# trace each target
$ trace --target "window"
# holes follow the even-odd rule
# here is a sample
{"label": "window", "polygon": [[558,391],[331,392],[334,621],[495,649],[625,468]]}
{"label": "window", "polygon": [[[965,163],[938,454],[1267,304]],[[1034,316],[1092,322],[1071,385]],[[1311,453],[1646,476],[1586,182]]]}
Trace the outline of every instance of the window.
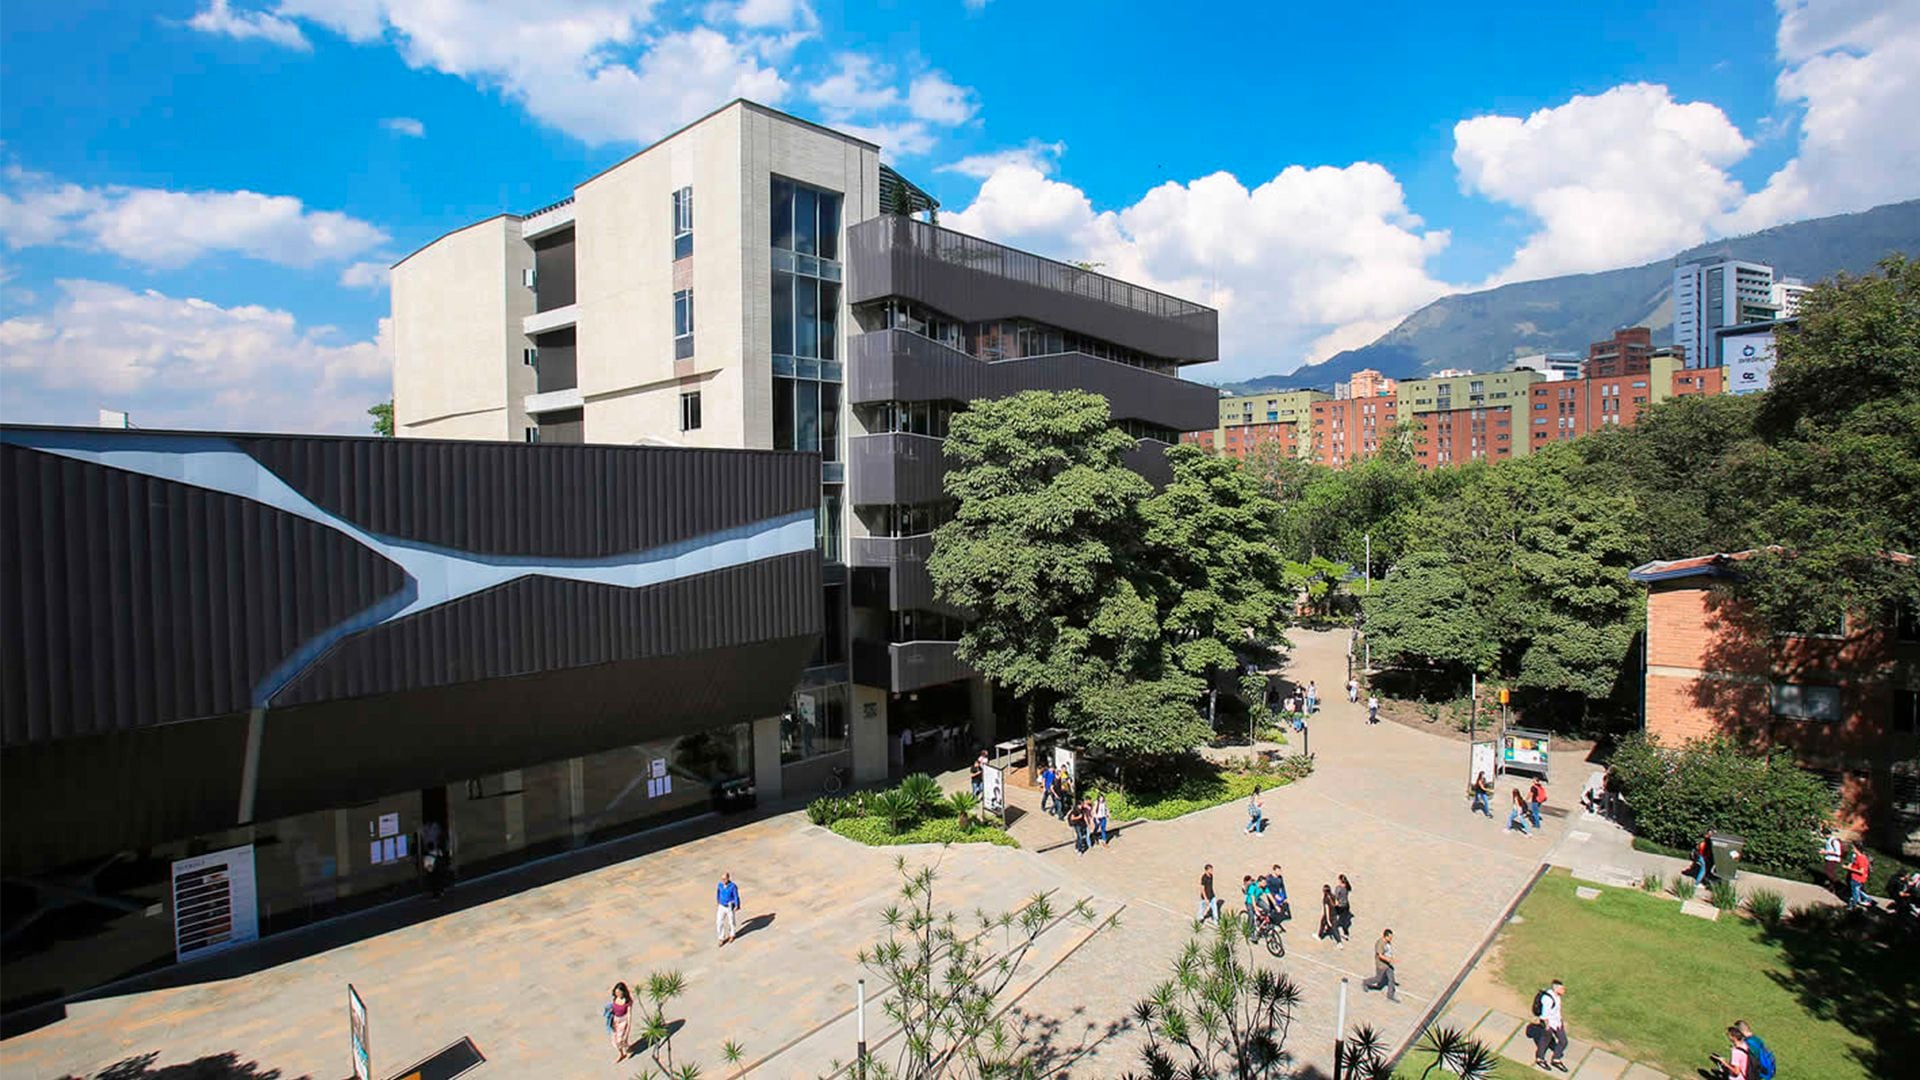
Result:
{"label": "window", "polygon": [[1775,682],[1773,686],[1773,711],[1775,716],[1784,719],[1837,722],[1843,718],[1840,687],[1834,686],[1811,685]]}
{"label": "window", "polygon": [[1911,735],[1920,733],[1920,691],[1895,689],[1892,698],[1893,711],[1890,719],[1890,730],[1894,733]]}
{"label": "window", "polygon": [[847,735],[846,686],[838,685],[803,689],[794,695],[791,706],[783,716],[781,727],[781,763],[790,763],[845,750],[848,744]]}
{"label": "window", "polygon": [[701,394],[698,390],[680,393],[680,431],[686,432],[700,429],[702,425],[701,406]]}
{"label": "window", "polygon": [[536,288],[536,273],[535,269],[531,267],[523,268],[522,278],[524,287],[531,289]]}
{"label": "window", "polygon": [[523,349],[523,364],[532,367],[537,367],[537,348],[531,347],[527,347]]}
{"label": "window", "polygon": [[1897,606],[1894,620],[1897,640],[1904,642],[1920,641],[1920,605],[1908,604],[1903,603]]}
{"label": "window", "polygon": [[693,356],[693,341],[694,319],[693,293],[691,289],[676,291],[674,295],[674,349],[675,359],[685,359]]}
{"label": "window", "polygon": [[540,442],[540,435],[538,426],[528,426],[523,429],[523,438],[526,443],[533,444]]}
{"label": "window", "polygon": [[[838,260],[838,235],[841,217],[841,198],[840,194],[815,189],[776,177],[770,184],[770,242],[774,249],[829,260]],[[837,271],[828,276],[838,276]]]}
{"label": "window", "polygon": [[693,248],[693,195],[691,186],[674,191],[672,198],[673,238],[673,258],[677,260],[691,255]]}

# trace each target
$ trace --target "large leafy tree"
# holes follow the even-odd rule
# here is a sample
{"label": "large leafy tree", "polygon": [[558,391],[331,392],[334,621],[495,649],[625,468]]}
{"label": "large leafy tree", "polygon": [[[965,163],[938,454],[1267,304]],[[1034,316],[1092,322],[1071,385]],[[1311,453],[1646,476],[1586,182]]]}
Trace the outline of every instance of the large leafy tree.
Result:
{"label": "large leafy tree", "polygon": [[1463,678],[1470,672],[1489,669],[1497,647],[1481,611],[1473,603],[1469,588],[1446,553],[1421,550],[1403,558],[1364,602],[1367,633],[1374,659],[1395,666],[1433,665]]}
{"label": "large leafy tree", "polygon": [[[1142,507],[1147,542],[1161,595],[1161,622],[1181,671],[1212,681],[1260,660],[1285,643],[1283,634],[1290,592],[1287,566],[1272,540],[1280,505],[1265,493],[1258,478],[1231,461],[1183,444],[1167,451],[1174,478]],[[1259,703],[1265,685],[1262,676],[1241,676],[1238,689],[1250,709]]]}
{"label": "large leafy tree", "polygon": [[945,448],[954,465],[945,477],[946,492],[957,500],[956,516],[937,530],[929,572],[941,601],[968,609],[974,617],[961,637],[959,656],[1023,700],[1029,743],[1040,711],[1049,711],[1096,748],[1124,754],[1165,753],[1189,748],[1205,735],[1191,704],[1199,686],[1172,664],[1145,577],[1140,506],[1152,487],[1122,463],[1134,440],[1112,426],[1105,399],[1089,392],[1034,392],[976,403],[953,420]]}

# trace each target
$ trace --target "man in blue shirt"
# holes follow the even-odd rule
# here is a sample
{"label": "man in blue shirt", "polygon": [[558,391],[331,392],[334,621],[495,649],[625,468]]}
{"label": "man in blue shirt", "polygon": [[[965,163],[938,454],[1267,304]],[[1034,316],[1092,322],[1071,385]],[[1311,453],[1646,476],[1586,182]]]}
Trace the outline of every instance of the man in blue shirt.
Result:
{"label": "man in blue shirt", "polygon": [[723,873],[716,891],[717,912],[716,917],[716,935],[720,947],[734,940],[737,932],[737,913],[741,905],[739,889],[731,880],[729,873]]}
{"label": "man in blue shirt", "polygon": [[1057,775],[1053,766],[1049,764],[1043,768],[1040,776],[1042,787],[1040,809],[1042,813],[1051,812],[1055,798],[1055,786]]}

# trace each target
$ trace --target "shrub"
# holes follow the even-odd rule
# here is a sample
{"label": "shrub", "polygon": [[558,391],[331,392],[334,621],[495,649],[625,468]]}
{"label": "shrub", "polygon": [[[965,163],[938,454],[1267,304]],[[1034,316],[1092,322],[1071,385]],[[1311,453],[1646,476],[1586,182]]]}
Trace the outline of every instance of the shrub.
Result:
{"label": "shrub", "polygon": [[1674,879],[1671,886],[1671,892],[1682,901],[1692,900],[1697,888],[1697,884],[1695,880],[1685,874],[1678,874]]}
{"label": "shrub", "polygon": [[1659,873],[1650,871],[1643,874],[1640,884],[1641,889],[1648,893],[1658,894],[1663,891],[1664,883]]}
{"label": "shrub", "polygon": [[891,832],[898,834],[912,827],[919,819],[921,807],[917,800],[897,789],[875,796],[871,801],[873,816],[883,823]]}
{"label": "shrub", "polygon": [[953,819],[943,817],[924,822],[902,831],[892,831],[886,822],[876,817],[860,816],[841,819],[831,826],[832,831],[843,837],[872,846],[930,843],[987,843],[1018,848],[1019,842],[995,825],[975,823],[965,827]]}
{"label": "shrub", "polygon": [[1762,925],[1770,928],[1779,924],[1782,920],[1784,909],[1784,897],[1779,892],[1768,889],[1756,889],[1747,896],[1745,905],[1749,914]]}
{"label": "shrub", "polygon": [[945,804],[947,810],[954,815],[954,820],[963,827],[970,823],[981,806],[981,799],[969,791],[958,791],[947,797]]}
{"label": "shrub", "polygon": [[850,800],[829,796],[822,796],[809,803],[806,810],[807,817],[812,824],[822,826],[830,826],[836,821],[854,815],[854,808]]}
{"label": "shrub", "polygon": [[1734,885],[1730,882],[1722,880],[1714,880],[1709,887],[1711,902],[1717,908],[1723,911],[1734,911],[1739,907],[1740,899]]}
{"label": "shrub", "polygon": [[1246,799],[1256,786],[1264,790],[1277,788],[1312,773],[1312,760],[1298,755],[1273,761],[1259,757],[1245,759],[1233,768],[1225,768],[1195,756],[1166,762],[1147,775],[1153,784],[1108,791],[1109,812],[1119,821],[1138,819],[1168,820],[1217,805]]}
{"label": "shrub", "polygon": [[1818,858],[1816,834],[1835,808],[1833,793],[1817,775],[1797,767],[1785,753],[1752,754],[1725,737],[1693,742],[1673,751],[1635,735],[1621,743],[1610,764],[1633,810],[1636,831],[1653,842],[1688,851],[1707,828],[1745,837],[1743,862],[1754,869],[1793,874],[1805,872]]}
{"label": "shrub", "polygon": [[905,777],[895,790],[915,806],[917,815],[923,815],[942,803],[946,799],[937,781],[930,775],[923,773],[915,773]]}

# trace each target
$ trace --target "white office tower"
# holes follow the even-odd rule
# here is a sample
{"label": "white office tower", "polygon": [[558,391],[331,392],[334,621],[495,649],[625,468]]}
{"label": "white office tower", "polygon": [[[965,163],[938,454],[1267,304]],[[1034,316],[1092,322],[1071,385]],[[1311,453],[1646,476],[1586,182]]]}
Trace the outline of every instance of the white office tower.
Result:
{"label": "white office tower", "polygon": [[1775,318],[1773,267],[1762,264],[1725,259],[1696,261],[1676,267],[1672,287],[1674,344],[1682,348],[1687,368],[1716,366],[1719,360],[1713,353],[1714,331],[1729,326]]}

